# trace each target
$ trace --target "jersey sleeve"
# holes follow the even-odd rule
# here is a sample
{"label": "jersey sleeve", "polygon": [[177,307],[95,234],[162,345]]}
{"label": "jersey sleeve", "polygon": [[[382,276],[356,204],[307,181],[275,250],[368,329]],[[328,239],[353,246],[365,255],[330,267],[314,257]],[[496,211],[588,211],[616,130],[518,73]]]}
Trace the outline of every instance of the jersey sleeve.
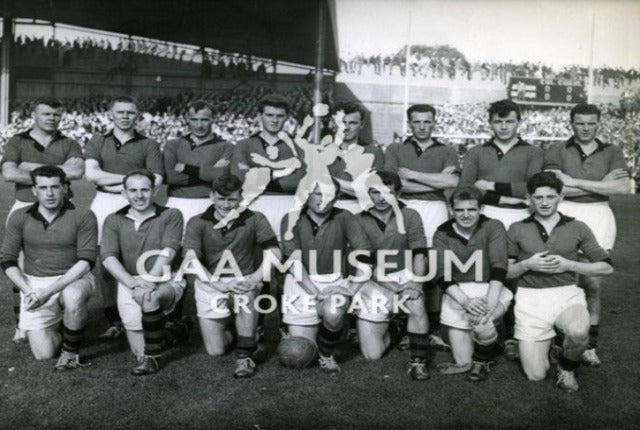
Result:
{"label": "jersey sleeve", "polygon": [[202,220],[197,216],[190,219],[187,224],[184,240],[183,250],[183,254],[190,250],[194,251],[199,260],[203,257],[202,247],[202,239],[203,235],[202,228]]}
{"label": "jersey sleeve", "polygon": [[450,167],[452,166],[456,168],[456,172],[459,173],[459,161],[457,152],[451,147],[449,146],[448,145],[446,153],[446,157],[444,163],[445,169],[446,167]]}
{"label": "jersey sleeve", "polygon": [[81,145],[76,141],[71,139],[67,139],[68,144],[67,145],[67,149],[66,154],[65,161],[74,158],[81,158],[83,157]]}
{"label": "jersey sleeve", "polygon": [[591,262],[605,261],[611,263],[608,252],[599,245],[591,229],[584,223],[580,222],[580,242],[579,246],[581,251],[587,258]]}
{"label": "jersey sleeve", "polygon": [[283,257],[286,260],[294,251],[302,249],[299,238],[299,234],[298,229],[299,224],[293,227],[293,236],[291,239],[287,240],[284,239],[284,232],[286,232],[288,227],[288,220],[289,216],[285,215],[281,222],[281,233],[283,237],[281,241],[281,245],[282,249]]}
{"label": "jersey sleeve", "polygon": [[544,157],[543,170],[563,170],[562,151],[565,144],[564,142],[558,142],[551,145],[544,151]]}
{"label": "jersey sleeve", "polygon": [[445,290],[449,287],[455,283],[453,279],[445,280],[444,259],[444,252],[450,248],[447,242],[446,235],[443,231],[437,230],[434,235],[433,240],[433,248],[436,252],[437,270],[436,280],[435,281],[437,286],[444,290]]}
{"label": "jersey sleeve", "polygon": [[618,146],[613,145],[614,149],[611,159],[610,163],[609,170],[610,171],[621,168],[623,169],[627,169],[627,166],[622,149]]}
{"label": "jersey sleeve", "polygon": [[376,171],[380,171],[384,169],[385,165],[385,156],[383,151],[378,147],[372,144],[373,148],[374,160],[373,167]]}
{"label": "jersey sleeve", "polygon": [[411,210],[404,213],[404,219],[409,248],[415,252],[420,251],[426,254],[427,246],[422,219],[416,211]]}
{"label": "jersey sleeve", "polygon": [[[526,175],[527,180],[535,174],[542,171],[544,160],[544,155],[543,150],[537,147],[532,146],[532,150],[528,160]],[[527,193],[526,185],[526,181],[520,181],[516,182],[511,182],[511,196],[519,198],[524,198]]]}
{"label": "jersey sleeve", "polygon": [[109,257],[114,257],[121,261],[121,253],[119,237],[118,219],[116,214],[110,214],[106,219],[103,226],[102,235],[100,246],[100,257],[102,262]]}
{"label": "jersey sleeve", "polygon": [[16,211],[11,214],[5,229],[4,237],[0,251],[0,263],[3,270],[5,270],[10,267],[17,266],[19,254],[22,247],[22,232],[26,216],[24,212],[20,211]]}
{"label": "jersey sleeve", "polygon": [[248,158],[248,148],[249,140],[244,140],[237,143],[234,148],[231,159],[230,172],[244,182],[245,177],[247,170],[238,168],[240,163],[250,166]]}
{"label": "jersey sleeve", "polygon": [[384,161],[384,170],[392,172],[397,173],[399,166],[399,162],[397,154],[397,144],[391,144],[387,149],[385,154]]}
{"label": "jersey sleeve", "polygon": [[188,174],[181,172],[174,171],[175,166],[179,161],[177,150],[179,144],[179,140],[173,140],[166,143],[163,151],[164,169],[166,173],[166,180],[168,185],[184,186],[189,185],[190,176]]}
{"label": "jersey sleeve", "polygon": [[164,176],[164,172],[163,159],[160,149],[159,143],[152,140],[147,141],[147,151],[145,161],[145,168],[156,174]]}
{"label": "jersey sleeve", "polygon": [[505,229],[501,222],[490,220],[488,235],[488,254],[490,271],[489,276],[489,281],[498,281],[504,283],[506,279],[508,265],[507,252],[507,234]]}
{"label": "jersey sleeve", "polygon": [[167,212],[162,239],[162,248],[172,248],[176,253],[180,252],[183,230],[183,218],[181,213],[178,209],[169,208]]}
{"label": "jersey sleeve", "polygon": [[85,148],[84,156],[85,160],[89,159],[93,159],[97,161],[102,165],[102,159],[100,150],[101,146],[104,141],[104,136],[99,134],[95,134],[88,142]]}
{"label": "jersey sleeve", "polygon": [[79,217],[79,221],[77,225],[77,251],[76,251],[78,260],[85,260],[93,267],[97,258],[98,232],[97,220],[95,214],[90,210],[85,210],[81,217]]}
{"label": "jersey sleeve", "polygon": [[266,218],[263,214],[258,212],[254,212],[255,219],[256,237],[256,242],[259,247],[263,249],[273,248],[279,246],[276,236],[271,226]]}
{"label": "jersey sleeve", "polygon": [[0,165],[8,162],[12,162],[17,164],[21,163],[21,152],[19,146],[19,137],[15,136],[11,138],[3,148],[4,151]]}
{"label": "jersey sleeve", "polygon": [[233,146],[230,142],[222,141],[216,144],[218,146],[215,159],[211,161],[211,165],[203,165],[198,170],[198,178],[202,181],[209,183],[213,182],[219,177],[230,172],[230,164],[223,167],[213,167],[219,160],[224,159],[231,161],[233,150]]}
{"label": "jersey sleeve", "polygon": [[516,225],[512,225],[509,229],[507,233],[507,255],[508,259],[518,260],[520,252],[520,247],[518,243],[518,228]]}
{"label": "jersey sleeve", "polygon": [[473,186],[478,178],[478,152],[473,148],[471,148],[464,157],[460,180],[460,186]]}

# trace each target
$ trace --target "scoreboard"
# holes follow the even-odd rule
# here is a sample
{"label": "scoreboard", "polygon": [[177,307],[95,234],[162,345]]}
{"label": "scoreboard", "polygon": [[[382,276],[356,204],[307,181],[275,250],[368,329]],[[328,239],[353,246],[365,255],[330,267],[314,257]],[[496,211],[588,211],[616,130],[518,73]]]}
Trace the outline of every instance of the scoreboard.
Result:
{"label": "scoreboard", "polygon": [[517,103],[533,105],[572,105],[583,102],[587,103],[587,97],[583,80],[559,79],[547,79],[520,77],[510,77],[508,85],[508,97]]}

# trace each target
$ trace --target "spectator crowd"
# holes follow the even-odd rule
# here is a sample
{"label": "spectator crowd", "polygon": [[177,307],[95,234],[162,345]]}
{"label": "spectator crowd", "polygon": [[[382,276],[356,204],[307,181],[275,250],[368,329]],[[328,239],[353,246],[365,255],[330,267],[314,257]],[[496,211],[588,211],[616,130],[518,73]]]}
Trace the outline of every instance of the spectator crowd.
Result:
{"label": "spectator crowd", "polygon": [[[496,81],[506,84],[510,77],[526,77],[544,79],[559,79],[574,82],[587,82],[589,69],[580,65],[571,65],[560,68],[554,68],[539,62],[495,62],[483,61],[469,62],[457,49],[446,46],[431,46],[415,45],[410,48],[409,59],[409,72],[412,77],[439,79],[446,78],[454,80],[473,79]],[[405,76],[406,62],[405,47],[391,55],[366,55],[348,52],[340,60],[341,72],[351,74],[364,75],[368,74]],[[617,68],[603,66],[593,69],[594,77],[593,84],[597,86],[618,88],[640,85],[640,70]]]}
{"label": "spectator crowd", "polygon": [[207,48],[199,49],[187,46],[138,38],[120,38],[116,44],[111,39],[86,37],[63,41],[55,38],[48,39],[22,35],[15,39],[15,61],[17,65],[34,63],[59,67],[72,67],[79,62],[88,60],[100,64],[108,64],[107,77],[113,77],[119,74],[135,74],[139,67],[162,60],[180,65],[187,63],[197,63],[201,65],[203,76],[211,78],[266,78],[267,73],[273,73],[276,65],[273,61],[255,58],[249,55],[229,53]]}

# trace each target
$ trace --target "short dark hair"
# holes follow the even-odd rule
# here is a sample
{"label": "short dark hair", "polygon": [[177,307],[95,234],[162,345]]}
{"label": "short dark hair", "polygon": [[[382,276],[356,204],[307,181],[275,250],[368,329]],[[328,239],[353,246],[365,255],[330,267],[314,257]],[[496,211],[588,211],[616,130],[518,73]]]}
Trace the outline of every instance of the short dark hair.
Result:
{"label": "short dark hair", "polygon": [[527,181],[527,190],[529,194],[533,194],[537,188],[544,187],[549,187],[554,189],[560,194],[563,188],[563,183],[554,173],[550,172],[539,172],[530,177]]}
{"label": "short dark hair", "polygon": [[479,207],[481,206],[483,197],[483,193],[478,189],[472,186],[463,186],[456,188],[449,198],[450,205],[453,210],[455,205],[455,201],[464,201],[473,200],[477,201]]}
{"label": "short dark hair", "polygon": [[30,171],[30,175],[32,183],[35,187],[36,181],[36,177],[46,177],[50,178],[57,177],[60,179],[60,183],[65,185],[69,185],[66,174],[63,169],[57,166],[53,165],[44,165]]}
{"label": "short dark hair", "polygon": [[516,103],[512,101],[507,99],[503,99],[490,104],[489,111],[489,121],[492,121],[493,116],[497,114],[499,118],[503,118],[509,115],[513,111],[515,112],[519,122],[521,119],[521,112],[519,107]]}
{"label": "short dark hair", "polygon": [[215,180],[212,185],[212,191],[226,197],[236,191],[241,191],[243,183],[237,176],[230,174],[224,174]]}
{"label": "short dark hair", "polygon": [[188,103],[185,109],[184,114],[186,116],[192,108],[196,113],[202,110],[208,109],[212,114],[213,116],[214,111],[213,107],[210,103],[205,100],[201,99],[198,99]]}
{"label": "short dark hair", "polygon": [[575,115],[597,115],[597,119],[600,120],[601,115],[601,111],[596,105],[592,104],[583,103],[579,103],[572,108],[570,112],[570,121],[573,122]]}
{"label": "short dark hair", "polygon": [[402,186],[401,180],[399,176],[394,172],[381,170],[376,173],[384,185],[397,192],[401,190]]}
{"label": "short dark hair", "polygon": [[336,112],[342,110],[344,113],[346,115],[354,113],[360,113],[361,120],[364,121],[366,117],[366,111],[364,107],[360,104],[352,101],[348,101],[337,104],[335,110]]}
{"label": "short dark hair", "polygon": [[32,104],[32,112],[33,110],[34,112],[38,105],[45,105],[55,109],[63,107],[62,101],[54,97],[46,96],[42,96],[44,97],[39,97],[34,100]]}
{"label": "short dark hair", "polygon": [[433,118],[435,119],[436,115],[436,109],[432,105],[426,104],[417,104],[409,107],[406,112],[408,121],[411,121],[411,115],[413,112],[426,113],[432,113]]}
{"label": "short dark hair", "polygon": [[290,112],[290,105],[288,101],[283,97],[277,94],[270,94],[265,96],[260,100],[258,108],[260,113],[263,113],[266,106],[272,106],[270,107],[280,108],[285,110],[287,114]]}
{"label": "short dark hair", "polygon": [[138,169],[140,170],[135,170],[128,173],[127,173],[123,179],[122,184],[125,189],[127,188],[126,185],[127,180],[131,177],[136,176],[141,176],[145,177],[150,180],[150,181],[152,188],[155,187],[155,175],[150,170],[144,169]]}
{"label": "short dark hair", "polygon": [[128,103],[133,104],[135,105],[137,110],[141,110],[139,108],[139,103],[137,99],[133,97],[124,95],[122,95],[114,98],[110,101],[109,105],[109,109],[112,109],[115,104],[118,103]]}

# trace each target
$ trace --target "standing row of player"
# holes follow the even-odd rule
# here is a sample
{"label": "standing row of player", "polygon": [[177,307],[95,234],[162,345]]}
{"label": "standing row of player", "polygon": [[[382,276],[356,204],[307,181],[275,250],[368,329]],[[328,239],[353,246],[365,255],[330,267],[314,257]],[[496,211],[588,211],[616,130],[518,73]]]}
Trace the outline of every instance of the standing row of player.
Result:
{"label": "standing row of player", "polygon": [[[552,147],[546,153],[518,138],[519,108],[509,101],[494,102],[488,114],[495,138],[469,151],[459,172],[456,152],[431,137],[436,111],[429,105],[413,105],[407,113],[413,137],[387,148],[386,153],[360,140],[359,133],[364,124],[364,111],[354,103],[343,106],[343,138],[330,158],[331,146],[316,155],[341,187],[329,204],[320,181],[307,181],[315,159],[305,157],[302,135],[293,141],[281,132],[289,111],[286,101],[271,95],[260,104],[263,131],[233,146],[216,138],[211,132],[212,110],[205,102],[194,102],[185,113],[192,134],[168,143],[162,155],[157,144],[134,132],[139,110],[132,98],[115,99],[109,111],[115,126],[109,135],[93,137],[84,153],[85,176],[99,187],[92,206],[100,230],[107,215],[112,214],[102,233],[102,262],[119,283],[117,299],[122,314],[127,305],[121,303],[121,287],[132,291],[129,308],[140,307],[142,312],[133,325],[123,322],[134,352],[142,357],[136,372],[145,374],[158,369],[155,355],[165,310],[175,307],[184,285],[169,284],[161,289],[133,277],[138,274],[131,262],[145,246],[137,236],[146,229],[165,255],[156,259],[151,271],[157,271],[178,252],[162,227],[148,227],[176,212],[150,205],[151,193],[166,174],[170,206],[181,210],[184,220],[201,227],[200,234],[185,234],[184,249],[194,249],[209,271],[242,229],[269,225],[274,234],[252,244],[277,252],[276,236],[288,232],[281,245],[286,258],[294,249],[316,249],[320,258],[318,280],[306,275],[300,283],[285,278],[284,294],[351,295],[359,289],[364,297],[371,285],[337,284],[320,276],[333,274],[330,251],[350,245],[355,249],[416,248],[413,269],[424,267],[424,250],[431,246],[436,227],[449,225],[467,248],[478,224],[466,231],[471,216],[449,223],[444,190],[471,185],[485,192],[480,203],[477,198],[453,199],[455,215],[457,201],[476,201],[478,210],[509,225],[530,216],[525,203],[526,181],[544,168],[553,170],[578,209],[577,217],[608,216],[607,229],[594,232],[604,249],[612,249],[616,226],[606,202],[609,194],[625,192],[626,175],[621,149],[594,139],[601,113],[592,105],[577,106],[571,114],[575,137]],[[57,164],[73,179],[82,175],[82,155],[78,145],[56,132],[62,109],[52,100],[36,103],[33,129],[8,143],[2,163],[4,177],[16,183],[16,206],[30,205],[32,179],[28,173],[43,164]],[[397,272],[395,282],[376,284],[391,292],[408,295],[417,308],[411,312],[408,329],[412,359],[408,370],[414,379],[426,379],[429,342],[427,334],[428,321],[456,328],[455,323],[439,315],[441,289],[426,288],[426,306],[421,287]],[[319,343],[322,368],[334,374],[341,371],[331,354],[343,327],[345,309],[320,309],[316,314],[286,319],[291,335],[306,336]],[[379,358],[387,344],[386,326],[376,316],[360,318],[362,352],[369,358]],[[262,281],[250,276],[247,281],[223,280],[220,285],[196,283],[196,303],[212,304],[211,294],[259,292]],[[237,324],[238,376],[251,375],[255,366],[250,357],[255,345],[254,315]],[[208,353],[224,351],[224,317],[210,314],[197,308]],[[486,300],[468,300],[464,319],[483,327],[501,312],[495,312],[495,290],[488,290]],[[599,303],[595,281],[586,282],[591,308],[591,343],[597,335]],[[245,236],[235,251],[248,259],[242,274],[256,273],[262,262],[251,260],[252,247]],[[295,204],[294,191],[309,198],[293,229],[286,214]],[[472,362],[454,346],[456,364],[444,369],[445,373],[470,370]],[[109,306],[106,313],[112,324],[107,335],[120,335],[122,326],[116,307]],[[445,285],[445,301],[465,304],[470,295]],[[144,168],[155,175],[139,172],[131,178],[135,190],[123,189],[126,174]],[[486,376],[487,366],[476,365],[470,374],[478,380]],[[40,301],[24,293],[23,306],[29,308]],[[505,282],[501,270],[488,270],[498,278],[485,281]],[[113,297],[116,288],[103,287],[103,296]],[[468,339],[469,327],[459,327],[462,339]],[[61,368],[79,361],[67,355]],[[51,275],[35,271],[24,266],[26,275]],[[518,337],[521,353],[527,340],[548,341]],[[596,362],[595,348],[583,358]],[[557,270],[555,259],[540,257]],[[211,194],[209,183],[218,178],[217,187]],[[72,322],[62,333],[78,331]],[[397,196],[407,207],[398,212]],[[312,189],[300,190],[299,183],[311,184]],[[145,308],[145,300],[160,295]],[[22,281],[18,282],[19,289],[29,292]],[[20,212],[35,214],[33,206]],[[370,174],[382,168],[389,173]],[[389,222],[394,216],[406,222]],[[422,243],[415,236],[422,229]],[[357,218],[349,213],[363,210]],[[457,345],[455,330],[451,344]],[[261,222],[263,212],[269,222]],[[396,224],[397,231],[386,230]]]}

